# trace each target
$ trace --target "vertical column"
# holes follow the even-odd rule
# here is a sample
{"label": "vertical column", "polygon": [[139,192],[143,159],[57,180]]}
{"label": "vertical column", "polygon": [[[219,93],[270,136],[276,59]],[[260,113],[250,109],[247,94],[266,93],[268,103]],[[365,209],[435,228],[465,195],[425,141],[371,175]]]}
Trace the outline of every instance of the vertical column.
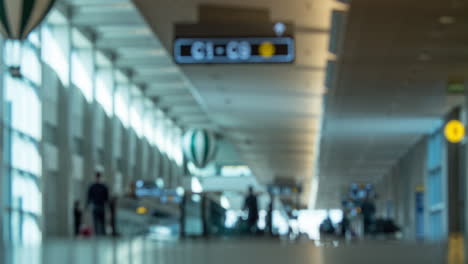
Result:
{"label": "vertical column", "polygon": [[155,154],[154,145],[151,143],[150,142],[147,146],[147,152],[146,163],[147,161],[146,175],[147,179],[151,181],[154,181],[154,164],[155,166],[154,160]]}
{"label": "vertical column", "polygon": [[[449,219],[448,226],[450,234],[462,232],[462,224],[464,216],[464,209],[461,202],[462,184],[461,186],[462,179],[460,154],[461,146],[460,144],[448,143],[447,147],[448,179],[448,211]],[[460,108],[457,108],[451,112],[448,118],[450,120],[460,120]]]}
{"label": "vertical column", "polygon": [[129,187],[130,181],[130,174],[129,176],[130,170],[129,148],[130,146],[130,126],[129,126],[125,129],[123,129],[121,138],[122,150],[121,158],[122,166],[122,187],[124,192],[127,192]]}
{"label": "vertical column", "polygon": [[141,109],[142,111],[137,114],[141,114],[141,116],[139,117],[141,121],[139,129],[141,130],[140,132],[140,136],[137,135],[135,138],[133,152],[134,150],[134,166],[133,170],[134,174],[134,179],[142,179],[143,177],[143,152],[145,132],[144,119],[145,109],[145,105],[144,101],[142,97],[138,96],[139,97],[134,98],[135,104],[136,102],[137,109]]}
{"label": "vertical column", "polygon": [[105,171],[104,174],[108,182],[111,194],[115,195],[114,191],[115,187],[116,178],[115,171],[116,164],[115,157],[115,143],[114,145],[115,137],[115,127],[117,120],[115,110],[115,96],[117,87],[116,83],[115,70],[115,58],[112,58],[112,65],[110,69],[110,73],[111,82],[112,110],[112,114],[107,120],[105,128],[104,145],[104,156],[105,154],[104,167]]}
{"label": "vertical column", "polygon": [[[4,100],[4,95],[5,91],[4,86],[4,71],[1,71],[0,76],[0,151],[0,212],[0,244],[5,240],[5,233],[4,228],[6,228],[5,224],[6,206],[6,200],[7,188],[5,176],[4,172],[5,168],[4,157],[4,152],[5,148],[4,141],[5,119],[4,117],[6,112],[4,111],[5,107]],[[4,56],[3,58],[4,50],[4,43],[5,43],[2,39],[0,42],[0,67],[4,70]],[[4,260],[0,258],[0,262]]]}
{"label": "vertical column", "polygon": [[189,193],[185,192],[182,198],[182,200],[180,206],[180,220],[179,224],[180,236],[181,238],[185,238],[186,236],[186,213],[188,194]]}
{"label": "vertical column", "polygon": [[[465,241],[468,241],[468,188],[468,143],[465,143],[465,147],[464,149],[465,153],[463,162],[464,164],[464,188],[464,198],[465,202],[464,223],[465,231],[464,229],[465,237]],[[464,85],[465,95],[465,103],[464,107],[465,113],[464,117],[465,127],[467,127],[468,119],[468,81],[465,81]]]}
{"label": "vertical column", "polygon": [[143,177],[143,172],[142,174],[143,165],[142,167],[143,161],[143,157],[142,159],[144,140],[142,135],[142,137],[138,137],[137,135],[135,142],[135,149],[134,147],[135,155],[134,174],[135,180],[138,179],[142,179]]}
{"label": "vertical column", "polygon": [[148,102],[146,104],[145,102],[144,112],[143,125],[144,129],[145,127],[143,144],[142,151],[142,176],[145,180],[149,180],[151,179],[150,170],[151,163],[150,159],[151,155],[151,136],[149,132],[148,131],[152,130],[153,127],[151,122],[150,121],[153,108],[152,107],[152,103]]}
{"label": "vertical column", "polygon": [[93,181],[96,171],[96,113],[97,109],[96,92],[96,73],[97,69],[95,40],[93,38],[92,43],[92,71],[91,75],[92,81],[92,98],[90,103],[85,105],[84,110],[84,142],[84,162],[83,193],[86,193],[87,188],[89,184]]}
{"label": "vertical column", "polygon": [[[67,36],[65,41],[67,48],[67,54],[69,69],[67,79],[67,83],[59,86],[58,92],[59,94],[58,98],[57,113],[58,123],[57,128],[58,140],[57,144],[58,154],[58,175],[53,175],[55,178],[55,193],[57,194],[55,204],[59,208],[55,208],[56,216],[61,221],[52,221],[48,222],[48,218],[53,216],[46,215],[44,221],[45,225],[53,223],[56,226],[45,229],[52,231],[54,236],[70,236],[72,233],[72,205],[73,201],[72,184],[72,119],[72,111],[73,91],[71,83],[72,68],[71,65],[72,43],[72,31],[71,24],[67,22],[68,25],[55,29],[61,31],[57,36]],[[44,192],[45,196],[48,193]],[[48,175],[50,178],[52,175]]]}
{"label": "vertical column", "polygon": [[152,179],[155,180],[159,178],[160,176],[162,160],[161,161],[162,156],[160,151],[157,147],[153,147],[153,148],[152,152],[154,153],[151,161],[153,165],[152,168]]}
{"label": "vertical column", "polygon": [[[464,253],[463,244],[464,240],[463,233],[463,225],[465,214],[463,203],[463,198],[462,196],[464,187],[462,184],[462,176],[464,175],[461,164],[466,161],[461,161],[461,152],[462,148],[461,144],[455,143],[448,143],[447,148],[447,162],[448,190],[447,194],[449,243],[449,253],[448,260],[450,264],[460,264],[464,263]],[[461,114],[461,108],[456,108],[448,115],[448,120],[460,120]]]}
{"label": "vertical column", "polygon": [[[464,171],[462,171],[462,166],[465,161],[461,161],[461,152],[463,148],[460,144],[448,143],[447,148],[447,180],[448,190],[447,194],[448,202],[448,225],[449,237],[448,260],[449,264],[460,264],[464,263],[464,229],[463,225],[465,214],[465,209],[463,203],[464,197],[462,197],[465,187],[463,184]],[[457,107],[448,115],[448,120],[461,120],[461,109]]]}
{"label": "vertical column", "polygon": [[209,213],[209,199],[206,193],[205,193],[201,195],[202,199],[201,204],[201,213],[202,223],[203,237],[207,238],[210,234],[209,225],[210,218]]}
{"label": "vertical column", "polygon": [[132,76],[129,77],[128,92],[128,109],[127,113],[128,115],[128,125],[127,129],[122,132],[122,141],[123,145],[122,150],[122,162],[124,163],[123,180],[123,184],[124,190],[129,190],[130,183],[132,182],[132,177],[131,154],[132,156],[131,149],[132,125],[132,118],[131,111],[133,102],[132,87]]}

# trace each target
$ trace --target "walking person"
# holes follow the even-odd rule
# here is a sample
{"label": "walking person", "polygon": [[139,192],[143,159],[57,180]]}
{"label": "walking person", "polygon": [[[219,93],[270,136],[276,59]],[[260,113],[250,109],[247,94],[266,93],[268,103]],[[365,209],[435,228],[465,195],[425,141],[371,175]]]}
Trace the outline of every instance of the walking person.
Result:
{"label": "walking person", "polygon": [[82,224],[83,212],[80,205],[80,203],[78,200],[74,202],[73,214],[74,218],[74,233],[75,237],[78,237],[80,235]]}
{"label": "walking person", "polygon": [[109,202],[109,193],[108,188],[102,181],[102,176],[100,172],[97,172],[95,178],[95,182],[89,187],[87,196],[88,200],[87,202],[87,206],[91,206],[92,214],[93,218],[94,230],[96,236],[105,236],[106,232],[105,231],[105,217],[106,207]]}
{"label": "walking person", "polygon": [[361,206],[361,207],[363,218],[364,234],[367,235],[371,235],[373,230],[372,227],[375,218],[376,208],[374,203],[369,196],[366,196]]}
{"label": "walking person", "polygon": [[268,235],[273,236],[273,220],[274,202],[274,196],[271,192],[270,195],[270,201],[268,207],[266,220],[266,224]]}
{"label": "walking person", "polygon": [[114,196],[110,199],[109,205],[110,213],[110,223],[112,231],[112,235],[113,237],[117,237],[118,236],[116,220],[117,214],[117,198],[118,197]]}
{"label": "walking person", "polygon": [[248,211],[248,216],[247,221],[248,231],[252,234],[256,234],[257,228],[257,223],[259,219],[258,202],[257,197],[254,193],[254,189],[251,185],[248,190],[248,194],[245,199],[244,203],[244,207],[243,209]]}

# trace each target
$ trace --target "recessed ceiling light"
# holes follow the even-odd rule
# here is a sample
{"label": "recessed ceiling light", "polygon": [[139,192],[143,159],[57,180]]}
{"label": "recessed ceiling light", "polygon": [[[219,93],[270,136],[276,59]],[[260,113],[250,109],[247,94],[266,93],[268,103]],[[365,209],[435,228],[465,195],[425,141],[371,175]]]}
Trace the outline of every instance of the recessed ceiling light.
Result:
{"label": "recessed ceiling light", "polygon": [[141,28],[134,29],[133,32],[134,35],[150,35],[151,33],[150,29],[145,27],[139,27]]}
{"label": "recessed ceiling light", "polygon": [[455,23],[456,21],[455,17],[451,16],[441,16],[439,19],[439,23],[443,24],[444,25],[450,25]]}
{"label": "recessed ceiling light", "polygon": [[418,55],[418,60],[421,61],[429,61],[433,58],[426,52],[422,52],[422,53]]}
{"label": "recessed ceiling light", "polygon": [[429,37],[436,38],[441,38],[443,35],[443,33],[439,30],[435,31],[434,31],[429,34],[431,36]]}

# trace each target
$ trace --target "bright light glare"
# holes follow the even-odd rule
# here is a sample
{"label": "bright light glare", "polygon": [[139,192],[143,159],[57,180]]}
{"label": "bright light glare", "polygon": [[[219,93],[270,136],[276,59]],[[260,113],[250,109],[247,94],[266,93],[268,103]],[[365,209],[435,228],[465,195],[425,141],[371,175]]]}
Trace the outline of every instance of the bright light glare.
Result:
{"label": "bright light glare", "polygon": [[159,177],[156,181],[156,183],[157,187],[162,188],[164,187],[164,180],[160,178]]}
{"label": "bright light glare", "polygon": [[267,228],[266,227],[267,214],[266,210],[262,210],[260,211],[259,212],[259,216],[258,225],[257,223],[258,228],[263,229]]}
{"label": "bright light glare", "polygon": [[227,228],[231,228],[235,227],[236,224],[240,215],[240,212],[235,210],[228,210],[226,213],[225,223],[225,227]]}
{"label": "bright light glare", "polygon": [[169,227],[161,226],[152,226],[150,230],[152,231],[150,232],[158,235],[161,236],[170,236],[171,234],[172,233],[170,228]]}
{"label": "bright light glare", "polygon": [[192,195],[192,201],[195,203],[197,203],[201,201],[201,196],[197,194],[193,194],[195,195]]}
{"label": "bright light glare", "polygon": [[[298,227],[300,232],[308,234],[310,239],[320,239],[319,228],[321,223],[327,216],[327,210],[305,210],[299,212],[298,221]],[[338,224],[342,219],[342,210],[337,209],[329,211],[331,220],[334,224]]]}
{"label": "bright light glare", "polygon": [[199,193],[203,192],[203,188],[199,180],[197,179],[199,178],[193,177],[191,183],[192,192],[195,193]]}
{"label": "bright light glare", "polygon": [[185,191],[183,187],[178,187],[176,190],[177,195],[182,196],[184,195]]}
{"label": "bright light glare", "polygon": [[276,229],[277,227],[278,232],[280,235],[284,235],[288,233],[289,229],[289,224],[287,219],[280,211],[276,210],[273,213],[273,224]]}
{"label": "bright light glare", "polygon": [[226,198],[228,197],[222,196],[220,200],[221,206],[225,209],[229,209],[230,207],[230,203],[228,199]]}

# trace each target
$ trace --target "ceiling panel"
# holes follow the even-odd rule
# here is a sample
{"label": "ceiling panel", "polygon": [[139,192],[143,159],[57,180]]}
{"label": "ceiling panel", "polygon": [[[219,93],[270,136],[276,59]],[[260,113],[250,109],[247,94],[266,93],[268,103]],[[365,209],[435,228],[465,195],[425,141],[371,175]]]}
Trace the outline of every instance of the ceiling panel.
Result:
{"label": "ceiling panel", "polygon": [[[352,0],[347,19],[347,28],[342,49],[338,59],[338,71],[335,84],[328,89],[320,152],[320,176],[319,195],[318,206],[323,208],[340,207],[340,197],[331,198],[332,190],[341,190],[353,182],[376,183],[389,173],[398,160],[426,134],[441,126],[443,117],[449,108],[461,102],[447,100],[445,87],[449,76],[455,73],[460,73],[465,76],[468,63],[468,35],[462,33],[468,25],[467,15],[468,7],[465,2],[457,1],[457,7],[452,6],[453,1],[445,1],[431,0],[427,1],[385,0],[378,1],[362,0]],[[450,25],[440,23],[441,16],[453,16],[456,22]]]}

